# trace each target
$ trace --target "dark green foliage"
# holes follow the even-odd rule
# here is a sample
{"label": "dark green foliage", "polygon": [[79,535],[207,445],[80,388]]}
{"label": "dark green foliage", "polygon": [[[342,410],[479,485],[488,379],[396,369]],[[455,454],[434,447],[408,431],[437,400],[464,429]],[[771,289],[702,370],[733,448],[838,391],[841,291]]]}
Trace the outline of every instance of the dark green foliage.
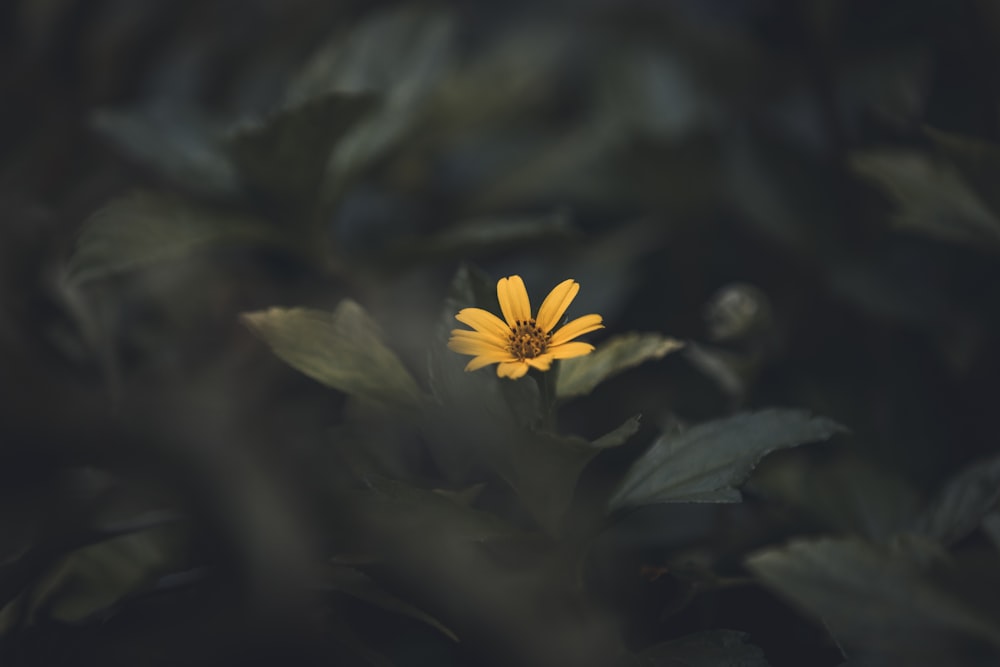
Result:
{"label": "dark green foliage", "polygon": [[726,419],[705,423],[678,433],[666,433],[656,440],[647,452],[634,463],[609,503],[612,509],[662,502],[740,502],[741,495],[736,486],[745,481],[761,459],[774,450],[827,439],[844,428],[831,420],[814,417],[802,411],[772,409],[754,413],[740,414]]}
{"label": "dark green foliage", "polygon": [[[726,1],[429,4],[344,2],[230,3],[161,0],[34,3],[18,0],[0,6],[0,540],[0,665],[378,665],[730,667],[939,665],[981,667],[1000,663],[1000,469],[994,416],[1000,367],[1000,88],[994,83],[1000,15],[988,2]],[[536,311],[550,288],[570,277],[582,286],[563,321],[597,312],[606,328],[582,336],[597,350],[511,382],[446,347],[460,308],[499,311],[497,279],[521,275]]]}

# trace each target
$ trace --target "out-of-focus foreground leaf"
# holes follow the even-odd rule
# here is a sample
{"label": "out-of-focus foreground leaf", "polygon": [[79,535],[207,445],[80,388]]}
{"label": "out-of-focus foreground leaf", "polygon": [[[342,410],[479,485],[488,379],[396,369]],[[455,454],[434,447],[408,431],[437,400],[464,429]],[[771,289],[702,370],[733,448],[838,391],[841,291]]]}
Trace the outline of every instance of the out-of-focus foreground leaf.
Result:
{"label": "out-of-focus foreground leaf", "polygon": [[704,423],[677,434],[664,434],[633,464],[619,488],[610,501],[610,510],[662,502],[740,502],[742,493],[735,487],[745,481],[757,464],[765,455],[774,450],[827,439],[837,433],[845,431],[844,427],[829,419],[811,416],[806,410],[770,409]]}
{"label": "out-of-focus foreground leaf", "polygon": [[129,595],[138,593],[153,585],[157,579],[176,567],[180,543],[175,530],[161,528],[127,534],[73,551],[60,560],[26,595],[24,600],[13,600],[0,616],[0,631],[5,631],[19,614],[24,614],[29,622],[52,619],[65,622],[80,622],[89,620]]}
{"label": "out-of-focus foreground leaf", "polygon": [[588,394],[601,382],[628,369],[650,360],[661,359],[669,353],[681,349],[685,343],[680,341],[654,333],[629,333],[614,337],[603,343],[591,354],[561,361],[556,388],[556,393],[561,399]]}
{"label": "out-of-focus foreground leaf", "polygon": [[196,251],[222,243],[238,243],[256,245],[285,245],[286,241],[277,230],[262,220],[247,215],[237,214],[163,195],[147,192],[137,192],[109,203],[90,217],[82,231],[69,267],[70,278],[77,282],[85,282],[159,262],[182,258]]}
{"label": "out-of-focus foreground leaf", "polygon": [[[1000,618],[967,591],[949,585],[935,574],[941,570],[960,569],[932,545],[915,542],[898,544],[894,549],[872,545],[858,539],[829,539],[796,541],[786,547],[767,550],[751,556],[746,564],[765,584],[807,611],[821,618],[833,634],[846,648],[895,659],[891,664],[924,665],[993,665],[1000,656]],[[968,577],[974,581],[977,573]]]}
{"label": "out-of-focus foreground leaf", "polygon": [[659,644],[644,650],[635,658],[634,667],[770,667],[760,647],[748,643],[748,633],[729,630],[714,630],[689,635]]}
{"label": "out-of-focus foreground leaf", "polygon": [[332,313],[300,308],[285,309],[278,308],[243,314],[243,321],[272,348],[275,354],[297,370],[322,383],[351,395],[388,405],[413,407],[421,401],[421,392],[415,381],[394,352],[383,343],[378,327],[358,303],[344,299]]}
{"label": "out-of-focus foreground leaf", "polygon": [[330,590],[346,594],[382,609],[418,620],[436,629],[454,641],[459,641],[452,631],[428,613],[390,593],[362,571],[346,566],[332,565],[327,573],[325,585]]}

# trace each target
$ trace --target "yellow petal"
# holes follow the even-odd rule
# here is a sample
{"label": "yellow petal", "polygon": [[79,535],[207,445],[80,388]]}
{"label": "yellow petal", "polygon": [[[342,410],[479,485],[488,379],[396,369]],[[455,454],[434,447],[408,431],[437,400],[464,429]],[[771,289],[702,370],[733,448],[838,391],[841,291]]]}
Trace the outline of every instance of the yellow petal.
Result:
{"label": "yellow petal", "polygon": [[603,328],[602,317],[597,314],[590,314],[574,319],[553,333],[552,338],[549,342],[550,347],[561,345],[581,335],[598,329]]}
{"label": "yellow petal", "polygon": [[470,360],[465,367],[465,371],[473,371],[494,363],[507,362],[511,362],[515,360],[510,354],[490,353],[477,356]]}
{"label": "yellow petal", "polygon": [[474,331],[459,329],[455,329],[451,331],[451,340],[463,340],[482,343],[506,349],[509,341],[505,338],[501,338],[492,334]]}
{"label": "yellow petal", "polygon": [[530,367],[526,363],[519,361],[500,363],[497,369],[497,375],[500,377],[506,377],[512,379],[517,379],[525,375]]}
{"label": "yellow petal", "polygon": [[447,345],[450,350],[463,354],[476,355],[505,352],[507,351],[494,344],[482,341],[471,340],[464,338],[454,337],[449,340]]}
{"label": "yellow petal", "polygon": [[500,279],[497,285],[497,295],[502,312],[509,325],[514,326],[517,321],[526,321],[530,319],[530,301],[522,279],[515,275]]}
{"label": "yellow petal", "polygon": [[477,308],[464,308],[454,317],[459,321],[483,333],[499,336],[505,339],[511,332],[509,327],[495,315],[483,309]]}
{"label": "yellow petal", "polygon": [[548,295],[540,306],[536,320],[537,325],[546,333],[550,331],[556,326],[579,291],[580,287],[574,280],[568,279],[555,287]]}
{"label": "yellow petal", "polygon": [[549,353],[556,359],[563,359],[581,356],[588,354],[594,350],[594,346],[588,343],[580,342],[566,342],[564,344],[549,347]]}
{"label": "yellow petal", "polygon": [[548,371],[554,358],[552,354],[546,353],[534,358],[526,359],[525,361],[528,365],[541,371]]}

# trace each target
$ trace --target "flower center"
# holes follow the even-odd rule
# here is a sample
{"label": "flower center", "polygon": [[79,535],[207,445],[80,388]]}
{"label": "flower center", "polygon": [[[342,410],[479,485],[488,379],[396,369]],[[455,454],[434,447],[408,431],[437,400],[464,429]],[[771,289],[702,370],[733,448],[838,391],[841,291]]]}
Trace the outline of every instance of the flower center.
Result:
{"label": "flower center", "polygon": [[551,335],[543,332],[536,324],[534,319],[528,320],[517,320],[511,330],[508,340],[508,350],[520,361],[537,357],[545,352]]}

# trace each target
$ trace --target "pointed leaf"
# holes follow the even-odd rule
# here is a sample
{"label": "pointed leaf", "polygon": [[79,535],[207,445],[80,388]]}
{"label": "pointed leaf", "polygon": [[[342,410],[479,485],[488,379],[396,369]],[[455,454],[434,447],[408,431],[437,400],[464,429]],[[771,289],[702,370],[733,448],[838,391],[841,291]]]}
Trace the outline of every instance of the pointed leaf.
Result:
{"label": "pointed leaf", "polygon": [[171,182],[191,191],[211,196],[229,196],[238,193],[238,178],[233,164],[219,146],[217,129],[201,115],[185,110],[170,108],[146,113],[124,110],[102,110],[95,113],[92,119],[93,127],[107,137],[124,153],[137,163],[154,169]]}
{"label": "pointed leaf", "polygon": [[855,155],[852,160],[854,170],[880,188],[895,201],[898,209],[892,221],[899,227],[950,241],[979,246],[986,244],[995,248],[1000,247],[1000,217],[990,209],[978,193],[968,184],[960,171],[951,163],[941,159],[935,160],[925,154],[914,151],[868,151]]}
{"label": "pointed leaf", "polygon": [[414,129],[422,116],[427,102],[451,67],[454,39],[454,22],[448,13],[411,7],[403,7],[375,14],[320,50],[289,88],[288,99],[297,101],[334,91],[346,91],[377,94],[380,100],[379,109],[354,128],[334,148],[326,183],[332,193],[340,192],[352,175],[366,168]]}
{"label": "pointed leaf", "polygon": [[936,498],[914,522],[911,531],[939,541],[946,545],[950,545],[974,531],[981,523],[985,515],[996,507],[1000,496],[1000,457],[996,457],[968,468],[951,479]]}
{"label": "pointed leaf", "polygon": [[387,591],[369,576],[361,571],[347,566],[332,565],[327,573],[326,584],[329,589],[349,595],[381,609],[409,617],[429,625],[454,641],[459,641],[452,631],[435,618],[426,612]]}
{"label": "pointed leaf", "polygon": [[373,98],[367,95],[338,93],[330,93],[282,110],[260,122],[237,129],[228,139],[226,147],[244,181],[252,187],[281,203],[307,207],[315,203],[326,166],[334,146],[356,122],[373,108]]}
{"label": "pointed leaf", "polygon": [[278,308],[243,314],[243,321],[272,348],[277,355],[293,367],[319,382],[354,396],[394,406],[414,406],[421,401],[421,392],[415,381],[399,359],[382,341],[379,329],[360,305],[350,300],[343,300],[333,313],[299,308],[286,309]]}
{"label": "pointed leaf", "polygon": [[67,622],[85,621],[129,596],[153,586],[158,578],[167,573],[178,555],[178,542],[175,529],[157,529],[124,535],[71,552],[39,582],[32,595],[31,617],[56,619]]}
{"label": "pointed leaf", "polygon": [[647,361],[661,359],[667,354],[682,348],[683,342],[653,333],[629,333],[614,337],[601,344],[594,352],[588,355],[561,361],[556,390],[557,397],[564,398],[588,394],[599,384],[608,378]]}
{"label": "pointed leaf", "polygon": [[160,262],[178,259],[213,245],[231,243],[284,245],[286,241],[266,222],[254,218],[218,210],[165,195],[146,192],[137,193],[114,200],[92,215],[83,228],[69,266],[70,278],[77,282],[84,282]]}
{"label": "pointed leaf", "polygon": [[633,465],[610,502],[610,509],[664,502],[740,502],[741,495],[736,486],[742,483],[766,454],[774,450],[826,439],[845,429],[834,421],[813,416],[803,410],[771,409],[753,413],[746,413],[702,424],[677,434],[663,434]]}
{"label": "pointed leaf", "polygon": [[1000,624],[973,599],[932,573],[947,568],[965,570],[950,563],[946,554],[925,543],[899,544],[895,549],[877,546],[852,538],[796,541],[786,547],[766,550],[750,557],[746,564],[766,585],[807,611],[821,618],[836,638],[849,646],[895,656],[894,664],[933,665],[950,663],[937,652],[953,657],[953,642],[960,638],[984,640],[1000,648]]}

